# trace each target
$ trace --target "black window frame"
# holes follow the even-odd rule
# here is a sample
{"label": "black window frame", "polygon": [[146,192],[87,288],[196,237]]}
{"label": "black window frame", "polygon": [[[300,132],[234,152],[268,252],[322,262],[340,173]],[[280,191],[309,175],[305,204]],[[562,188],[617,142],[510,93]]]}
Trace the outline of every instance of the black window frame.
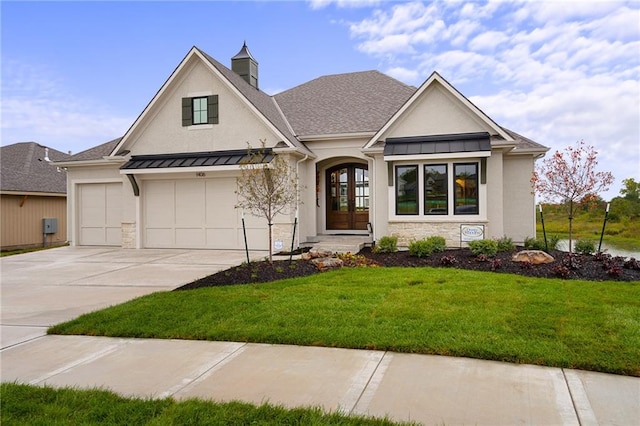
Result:
{"label": "black window frame", "polygon": [[[449,185],[448,186],[449,179],[448,172],[449,170],[448,163],[436,163],[432,164],[423,164],[423,206],[424,210],[423,214],[427,216],[437,216],[448,215]],[[428,204],[429,199],[428,198],[427,192],[431,184],[427,182],[430,173],[426,172],[428,168],[435,168],[438,167],[444,167],[444,173],[438,173],[443,176],[440,180],[440,184],[444,185],[444,209],[440,208],[431,208]]]}
{"label": "black window frame", "polygon": [[[453,187],[453,205],[454,215],[479,215],[480,189],[480,181],[479,177],[480,171],[480,164],[477,162],[466,162],[464,163],[453,163],[452,171]],[[475,205],[469,204],[458,206],[458,199],[462,197],[458,197],[458,188],[456,185],[461,186],[457,183],[458,177],[457,166],[475,166],[475,174],[472,174],[473,179],[466,178],[465,183],[468,181],[475,181]]]}
{"label": "black window frame", "polygon": [[[401,216],[415,216],[419,215],[420,197],[419,184],[419,167],[416,163],[411,165],[396,165],[394,170],[395,178],[395,186],[394,190],[395,194],[395,207],[396,215]],[[415,212],[400,212],[399,206],[399,202],[400,198],[399,193],[400,171],[402,169],[415,169],[415,187],[414,191],[415,203]]]}

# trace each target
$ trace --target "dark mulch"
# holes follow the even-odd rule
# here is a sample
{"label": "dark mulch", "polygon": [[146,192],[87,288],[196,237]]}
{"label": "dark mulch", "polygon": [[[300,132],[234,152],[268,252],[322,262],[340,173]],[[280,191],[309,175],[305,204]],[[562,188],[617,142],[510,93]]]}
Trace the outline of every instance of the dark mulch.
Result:
{"label": "dark mulch", "polygon": [[[624,281],[640,281],[640,266],[638,261],[618,257],[591,255],[579,255],[558,251],[549,251],[555,259],[555,263],[536,265],[513,262],[511,258],[514,252],[498,253],[494,258],[484,259],[474,256],[469,249],[455,249],[421,258],[412,256],[406,251],[391,253],[374,253],[367,247],[355,256],[351,256],[347,264],[351,266],[362,266],[366,264],[374,264],[385,267],[450,267],[469,270],[516,274],[531,277],[578,279],[597,281],[613,280]],[[245,264],[211,275],[183,286],[176,290],[183,290],[203,287],[266,282],[282,279],[300,277],[320,273],[315,266],[307,261],[299,260],[278,260],[271,264],[266,261],[254,262],[249,265]]]}

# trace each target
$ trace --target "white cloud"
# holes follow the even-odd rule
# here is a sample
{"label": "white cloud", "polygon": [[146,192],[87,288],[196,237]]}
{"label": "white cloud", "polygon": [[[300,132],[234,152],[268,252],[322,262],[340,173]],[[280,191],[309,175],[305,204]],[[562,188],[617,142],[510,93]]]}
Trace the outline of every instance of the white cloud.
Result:
{"label": "white cloud", "polygon": [[467,95],[497,122],[556,150],[583,138],[600,152],[601,169],[613,171],[618,181],[606,197],[617,196],[621,180],[628,177],[640,178],[640,3],[632,1],[580,1],[572,2],[540,1],[517,1],[461,2],[436,0],[428,3],[382,3],[361,21],[351,23],[349,28],[359,50],[380,60],[387,73],[410,84],[419,84],[436,70]]}
{"label": "white cloud", "polygon": [[112,113],[98,101],[79,97],[70,93],[59,80],[52,76],[53,72],[31,64],[24,64],[9,60],[3,66],[2,93],[2,145],[26,141],[34,141],[64,151],[78,152],[124,134],[135,117],[125,117]]}
{"label": "white cloud", "polygon": [[327,7],[332,4],[335,4],[339,8],[349,8],[368,7],[376,5],[380,3],[380,0],[310,0],[309,2],[312,9],[321,9]]}

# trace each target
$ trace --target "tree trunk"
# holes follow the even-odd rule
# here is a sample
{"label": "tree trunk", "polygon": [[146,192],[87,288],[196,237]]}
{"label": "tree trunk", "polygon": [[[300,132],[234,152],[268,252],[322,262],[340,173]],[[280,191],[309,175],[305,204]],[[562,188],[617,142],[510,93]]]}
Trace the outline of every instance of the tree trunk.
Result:
{"label": "tree trunk", "polygon": [[273,250],[272,233],[272,229],[273,223],[271,222],[268,223],[269,243],[269,261],[272,265],[273,261]]}
{"label": "tree trunk", "polygon": [[572,251],[572,229],[573,209],[573,200],[570,200],[569,207],[569,252],[571,255]]}

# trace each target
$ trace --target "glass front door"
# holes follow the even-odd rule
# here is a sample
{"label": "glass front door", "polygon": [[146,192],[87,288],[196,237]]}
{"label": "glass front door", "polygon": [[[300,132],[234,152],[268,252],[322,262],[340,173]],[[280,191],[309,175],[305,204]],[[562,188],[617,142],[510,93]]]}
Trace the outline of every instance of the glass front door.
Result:
{"label": "glass front door", "polygon": [[327,230],[367,230],[367,225],[369,221],[369,179],[367,166],[360,164],[345,164],[327,170]]}

